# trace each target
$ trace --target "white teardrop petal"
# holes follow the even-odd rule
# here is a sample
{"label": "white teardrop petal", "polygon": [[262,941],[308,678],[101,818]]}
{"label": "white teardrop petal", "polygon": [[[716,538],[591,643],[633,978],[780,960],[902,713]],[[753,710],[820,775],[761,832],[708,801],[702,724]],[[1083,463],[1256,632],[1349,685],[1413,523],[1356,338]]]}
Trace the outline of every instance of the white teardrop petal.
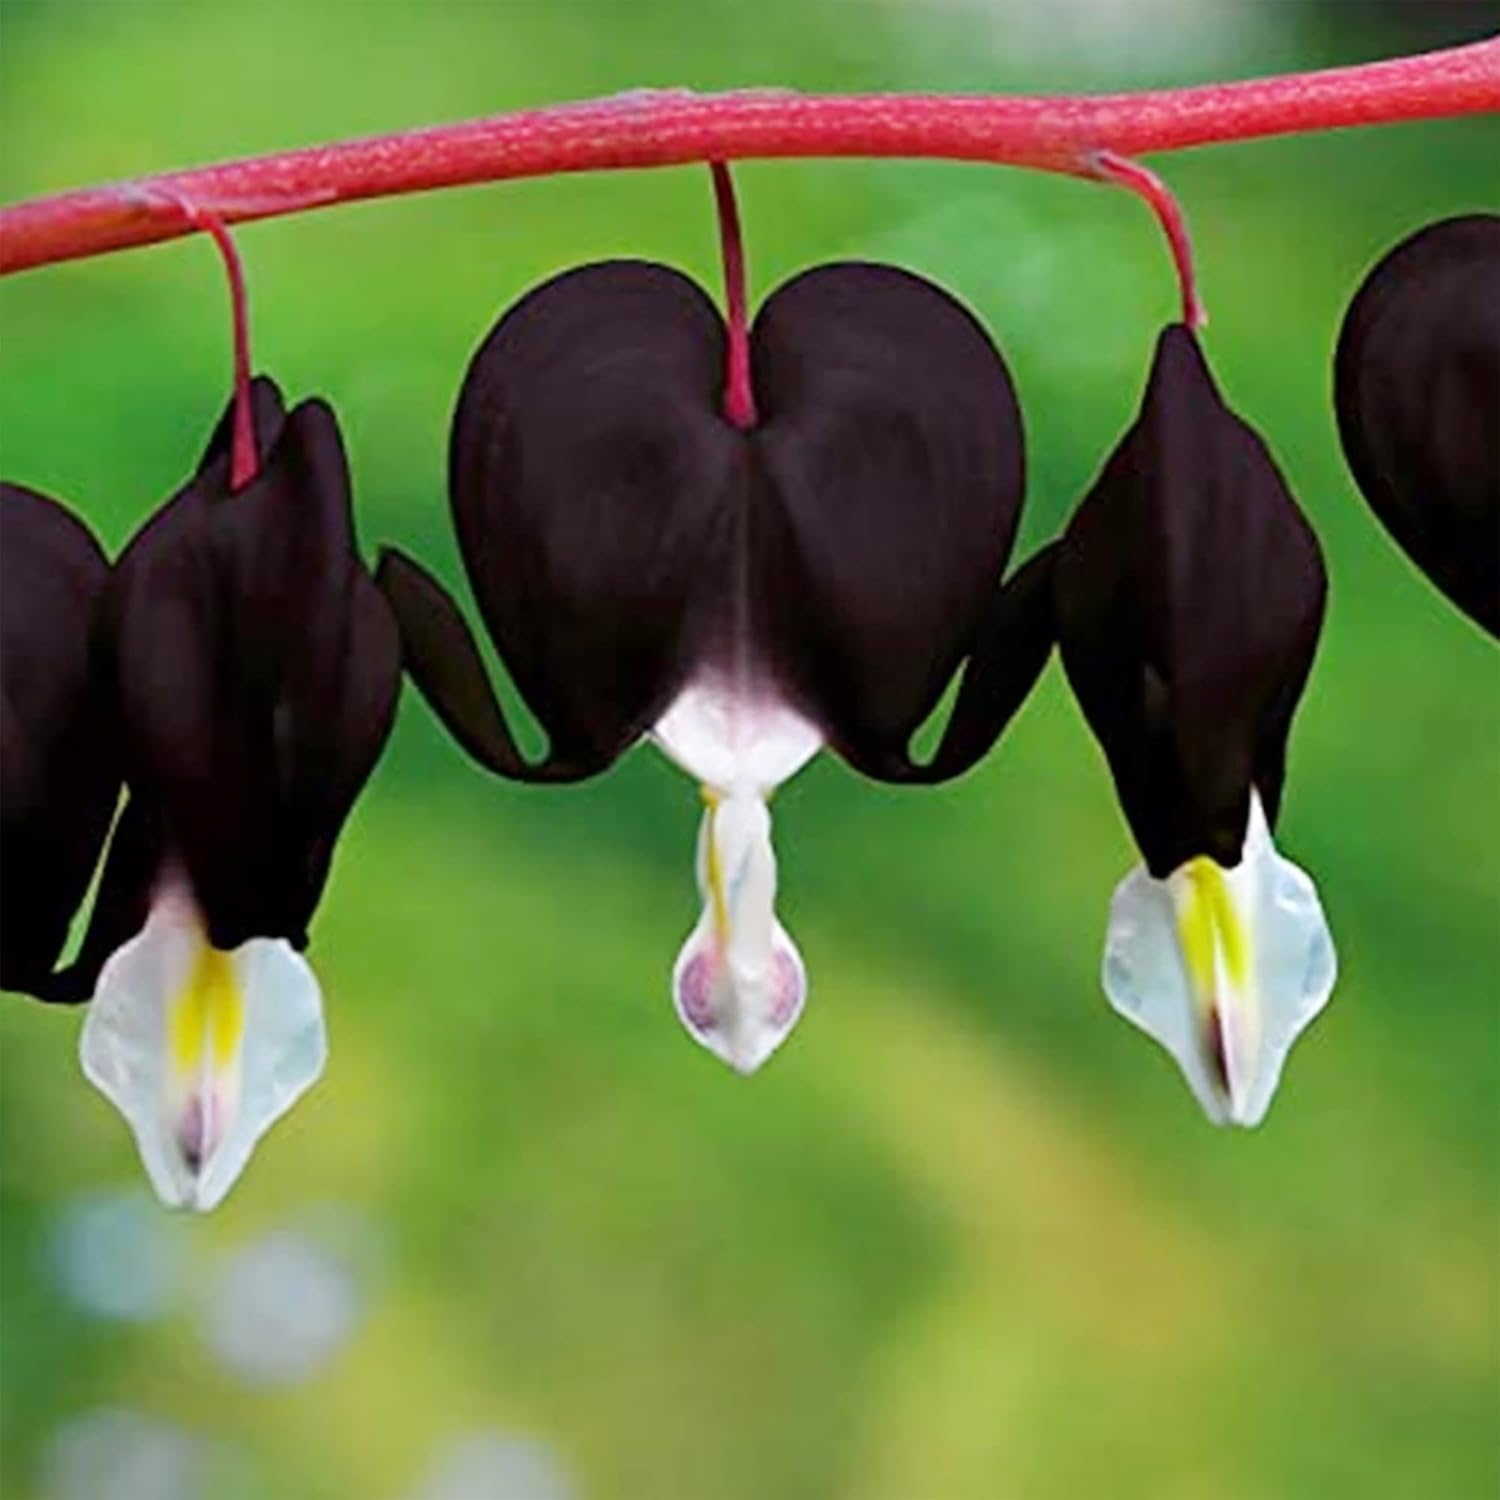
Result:
{"label": "white teardrop petal", "polygon": [[693,1037],[744,1075],[757,1070],[785,1039],[802,1012],[806,995],[806,973],[799,951],[774,914],[776,869],[767,804],[750,795],[723,799],[711,795],[700,826],[696,869],[704,911],[674,965],[672,987],[677,1013]]}
{"label": "white teardrop petal", "polygon": [[1190,861],[1162,881],[1138,867],[1121,882],[1112,900],[1102,975],[1106,995],[1115,1010],[1160,1042],[1177,1062],[1195,1097],[1214,1123],[1255,1126],[1265,1117],[1292,1044],[1327,1002],[1337,973],[1333,943],[1311,878],[1274,850],[1258,797],[1254,795],[1241,862],[1226,871],[1207,859]]}
{"label": "white teardrop petal", "polygon": [[757,1069],[785,1039],[803,1010],[808,986],[800,952],[775,916],[777,874],[767,799],[774,788],[799,771],[823,744],[817,728],[770,695],[738,690],[724,678],[706,678],[687,687],[653,729],[652,738],[668,757],[702,783],[707,806],[698,836],[696,874],[704,911],[673,966],[672,990],[677,1013],[691,1036],[744,1075]]}
{"label": "white teardrop petal", "polygon": [[807,991],[805,967],[794,942],[778,922],[774,922],[769,965],[758,975],[736,973],[716,939],[707,913],[681,949],[672,978],[674,1005],[689,1035],[744,1076],[756,1071],[786,1039],[802,1013]]}
{"label": "white teardrop petal", "polygon": [[167,1206],[210,1210],[221,1201],[243,1169],[259,1139],[321,1074],[328,1055],[320,991],[310,967],[283,939],[256,938],[227,953],[209,945],[193,903],[179,890],[169,890],[156,903],[144,928],[105,964],[79,1040],[84,1075],[116,1106],[131,1127],[153,1188]]}
{"label": "white teardrop petal", "polygon": [[1228,1105],[1217,1079],[1213,1076],[1177,940],[1174,908],[1166,886],[1138,865],[1116,888],[1110,910],[1101,982],[1110,1004],[1119,1014],[1157,1040],[1176,1060],[1189,1086],[1208,1117],[1216,1124],[1228,1123]]}

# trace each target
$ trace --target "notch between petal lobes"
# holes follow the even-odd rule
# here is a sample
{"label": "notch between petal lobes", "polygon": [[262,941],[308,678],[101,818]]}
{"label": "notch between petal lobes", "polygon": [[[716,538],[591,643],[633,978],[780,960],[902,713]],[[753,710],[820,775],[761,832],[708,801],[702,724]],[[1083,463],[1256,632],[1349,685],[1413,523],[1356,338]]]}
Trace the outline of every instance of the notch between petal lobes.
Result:
{"label": "notch between petal lobes", "polygon": [[1258,794],[1252,792],[1249,822],[1240,862],[1226,869],[1205,855],[1188,860],[1161,880],[1139,866],[1118,885],[1111,904],[1101,978],[1111,1007],[1156,1040],[1173,1056],[1200,1105],[1213,1123],[1254,1127],[1269,1109],[1290,1047],[1327,1003],[1336,977],[1337,958],[1313,880],[1274,849]]}
{"label": "notch between petal lobes", "polygon": [[158,894],[144,929],[105,963],[80,1037],[80,1060],[85,1074],[129,1123],[152,1186],[164,1205],[207,1211],[216,1207],[238,1178],[260,1138],[320,1076],[326,1063],[327,1045],[319,986],[307,962],[283,939],[253,938],[229,952],[212,946],[192,898],[180,884],[169,884]]}

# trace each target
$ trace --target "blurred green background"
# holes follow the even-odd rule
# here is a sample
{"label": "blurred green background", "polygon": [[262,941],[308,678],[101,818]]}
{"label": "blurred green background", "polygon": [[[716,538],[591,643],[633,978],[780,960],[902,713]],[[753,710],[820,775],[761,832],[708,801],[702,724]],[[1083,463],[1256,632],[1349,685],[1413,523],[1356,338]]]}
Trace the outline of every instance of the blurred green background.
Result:
{"label": "blurred green background", "polygon": [[[0,1491],[9,1499],[171,1500],[192,1495],[391,1500],[1016,1500],[1490,1496],[1499,1492],[1500,678],[1493,646],[1437,596],[1377,529],[1341,465],[1328,393],[1332,339],[1355,282],[1380,251],[1430,218],[1496,206],[1500,129],[1483,119],[1207,149],[1160,161],[1189,213],[1212,320],[1206,347],[1229,399],[1266,434],[1326,544],[1332,614],[1295,737],[1281,845],[1319,879],[1343,966],[1333,1004],[1294,1053],[1267,1125],[1233,1137],[1206,1125],[1168,1058],[1107,1010],[1096,977],[1109,891],[1135,857],[1103,767],[1055,667],[989,762],[954,787],[893,792],[821,759],[777,800],[783,915],[809,962],[813,996],[796,1036],[759,1077],[742,1081],[689,1041],[671,1013],[666,976],[694,916],[694,788],[649,749],[580,789],[517,789],[470,767],[408,691],[393,744],[345,835],[313,938],[334,1048],[325,1081],[265,1142],[227,1205],[209,1221],[173,1219],[144,1204],[128,1132],[77,1071],[78,1015],[9,999],[0,1014]],[[646,85],[1063,89],[1132,86],[1330,64],[1473,35],[1473,7],[888,0],[254,4],[6,0],[0,11],[0,199],[365,132]],[[364,545],[397,539],[459,583],[443,488],[446,424],[465,360],[494,317],[525,288],[567,265],[614,254],[661,258],[718,284],[707,174],[686,169],[498,184],[245,228],[258,367],[337,406],[352,456]],[[835,257],[888,258],[937,279],[977,309],[1010,359],[1026,411],[1032,480],[1019,558],[1059,528],[1135,408],[1155,331],[1175,306],[1165,254],[1143,207],[1122,193],[1014,171],[922,163],[748,164],[739,175],[754,288]],[[185,241],[0,283],[0,437],[4,475],[70,500],[115,549],[185,475],[226,395],[227,319],[219,265],[206,243]]]}

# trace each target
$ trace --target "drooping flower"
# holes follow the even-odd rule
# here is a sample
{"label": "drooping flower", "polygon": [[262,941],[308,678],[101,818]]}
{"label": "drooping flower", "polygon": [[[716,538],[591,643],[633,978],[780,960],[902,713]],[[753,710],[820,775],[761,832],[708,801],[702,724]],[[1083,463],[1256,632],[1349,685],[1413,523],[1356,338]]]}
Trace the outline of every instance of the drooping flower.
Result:
{"label": "drooping flower", "polygon": [[89,643],[95,609],[108,574],[108,563],[91,533],[57,502],[17,485],[0,484],[0,866],[0,986],[48,1000],[75,998],[71,976],[57,968],[72,918],[83,900],[106,839],[120,790],[120,769],[106,693],[91,668]]}
{"label": "drooping flower", "polygon": [[328,873],[335,839],[389,732],[399,681],[399,644],[389,611],[355,550],[346,461],[334,416],[322,402],[308,400],[288,413],[274,384],[258,379],[252,388],[260,473],[237,492],[230,484],[230,417],[222,421],[195,476],[139,532],[114,568],[100,607],[97,647],[119,716],[130,797],[111,848],[79,964],[100,972],[79,1045],[85,1073],[128,1119],[156,1192],[169,1204],[211,1209],[234,1182],[258,1139],[320,1074],[327,1054],[320,990],[301,952]]}
{"label": "drooping flower", "polygon": [[[570,781],[596,774],[646,735],[704,788],[697,866],[704,909],[674,968],[674,1002],[691,1035],[743,1072],[757,1068],[786,1035],[802,1008],[807,983],[797,948],[777,920],[769,796],[826,743],[859,771],[889,781],[931,781],[959,773],[986,751],[1043,667],[1052,639],[1045,556],[1000,589],[1022,499],[1021,420],[1005,365],[979,324],[945,292],[899,269],[859,263],[817,268],[787,283],[764,304],[748,340],[757,422],[743,431],[719,410],[727,328],[702,290],[662,265],[617,261],[574,270],[537,288],[501,319],[474,357],[457,404],[449,482],[460,551],[485,624],[517,686],[550,738],[547,757],[534,766],[521,759],[463,618],[443,590],[410,559],[387,552],[378,575],[399,617],[408,671],[459,743],[488,768],[515,780]],[[912,761],[908,744],[966,655],[971,663],[938,752],[926,766]]]}
{"label": "drooping flower", "polygon": [[1372,508],[1399,545],[1448,598],[1494,636],[1500,637],[1500,215],[1476,214],[1431,224],[1394,248],[1368,274],[1345,315],[1335,359],[1335,394],[1340,433],[1351,470]]}
{"label": "drooping flower", "polygon": [[1327,585],[1318,543],[1260,438],[1223,404],[1192,332],[1175,325],[1161,335],[1141,411],[1072,520],[1053,568],[1058,638],[1064,666],[1077,699],[1109,762],[1120,801],[1145,862],[1117,888],[1111,909],[1102,980],[1112,1006],[1168,1048],[1213,1121],[1253,1126],[1264,1116],[1292,1042],[1327,1001],[1335,975],[1334,951],[1314,886],[1304,873],[1277,853],[1270,836],[1280,805],[1289,727],[1314,657]]}

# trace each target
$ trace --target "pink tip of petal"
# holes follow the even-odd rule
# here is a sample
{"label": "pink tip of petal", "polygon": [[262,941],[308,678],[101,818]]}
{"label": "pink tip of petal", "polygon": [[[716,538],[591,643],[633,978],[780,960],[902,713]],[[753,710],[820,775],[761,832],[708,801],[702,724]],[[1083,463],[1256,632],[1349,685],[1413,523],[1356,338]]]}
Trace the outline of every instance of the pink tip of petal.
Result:
{"label": "pink tip of petal", "polygon": [[713,995],[715,965],[711,956],[704,952],[693,955],[680,971],[677,981],[677,996],[680,1011],[686,1021],[697,1031],[705,1033],[713,1029],[715,1023]]}
{"label": "pink tip of petal", "polygon": [[768,1019],[776,1027],[785,1029],[795,1021],[805,999],[806,981],[802,965],[794,953],[780,946],[773,955],[773,1000]]}

